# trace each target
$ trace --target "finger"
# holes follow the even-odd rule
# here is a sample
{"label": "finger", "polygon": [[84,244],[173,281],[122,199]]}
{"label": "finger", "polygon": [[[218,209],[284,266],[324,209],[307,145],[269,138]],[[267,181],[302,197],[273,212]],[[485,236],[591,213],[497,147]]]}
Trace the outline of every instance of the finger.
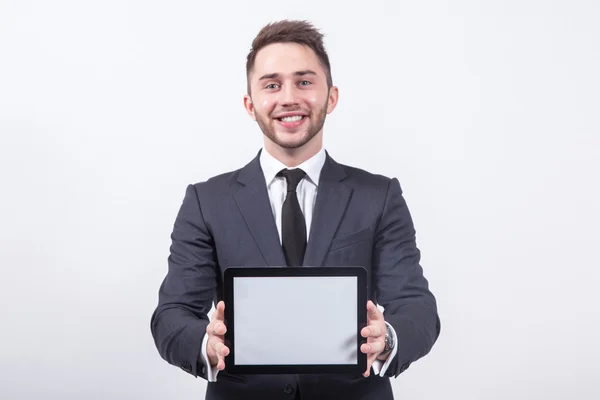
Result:
{"label": "finger", "polygon": [[217,368],[220,370],[224,369],[225,365],[225,357],[230,353],[229,348],[219,341],[215,341],[213,345],[213,350],[216,356],[217,360]]}
{"label": "finger", "polygon": [[381,336],[385,333],[386,329],[384,324],[375,323],[363,328],[361,331],[361,335],[364,337],[377,337]]}
{"label": "finger", "polygon": [[364,376],[367,377],[370,375],[372,365],[374,362],[376,358],[376,355],[369,355],[367,358],[367,367],[368,365],[367,374]]}
{"label": "finger", "polygon": [[370,320],[379,320],[383,321],[384,319],[383,314],[374,303],[370,300],[367,302],[368,318]]}
{"label": "finger", "polygon": [[222,343],[222,339],[217,337],[211,336],[210,335],[208,340],[207,347],[207,352],[208,356],[213,358],[218,355],[217,354],[215,347],[218,342],[221,341]]}
{"label": "finger", "polygon": [[225,305],[224,301],[219,301],[216,307],[216,309],[212,317],[213,320],[224,320],[224,313]]}
{"label": "finger", "polygon": [[212,346],[217,356],[224,357],[228,355],[229,353],[229,348],[220,340],[219,339],[215,339],[212,343],[213,343]]}
{"label": "finger", "polygon": [[217,336],[222,336],[227,332],[227,328],[223,322],[218,320],[209,323],[206,328],[206,333],[210,336],[208,337]]}
{"label": "finger", "polygon": [[217,320],[212,326],[211,333],[214,335],[220,336],[224,335],[227,331],[227,329],[224,323]]}
{"label": "finger", "polygon": [[368,377],[370,376],[370,372],[372,364],[373,361],[372,361],[369,356],[367,359],[367,368],[365,372],[363,374],[364,377]]}
{"label": "finger", "polygon": [[218,354],[218,349],[219,351],[220,345],[224,345],[224,341],[223,338],[216,336],[210,336],[208,340],[208,347],[214,354]]}
{"label": "finger", "polygon": [[217,369],[222,370],[225,368],[225,358],[229,353],[229,348],[223,344],[219,346],[218,357]]}
{"label": "finger", "polygon": [[376,356],[384,350],[385,346],[385,342],[380,340],[379,340],[368,343],[365,343],[361,345],[361,352],[369,355],[375,354],[375,357]]}

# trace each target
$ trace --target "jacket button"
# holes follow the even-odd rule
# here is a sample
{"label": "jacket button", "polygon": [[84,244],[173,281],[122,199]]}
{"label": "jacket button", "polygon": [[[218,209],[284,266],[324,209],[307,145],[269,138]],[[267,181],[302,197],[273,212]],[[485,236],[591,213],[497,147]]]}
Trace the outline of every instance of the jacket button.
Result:
{"label": "jacket button", "polygon": [[289,384],[288,384],[284,386],[284,393],[289,395],[290,394],[294,393],[294,388]]}

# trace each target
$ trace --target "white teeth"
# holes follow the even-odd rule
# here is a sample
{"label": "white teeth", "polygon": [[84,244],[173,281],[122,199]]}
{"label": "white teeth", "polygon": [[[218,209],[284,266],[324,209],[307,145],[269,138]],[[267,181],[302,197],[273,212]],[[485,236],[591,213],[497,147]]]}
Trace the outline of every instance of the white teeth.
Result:
{"label": "white teeth", "polygon": [[302,116],[291,116],[289,117],[285,117],[281,118],[282,121],[287,122],[295,122],[300,120],[304,117]]}

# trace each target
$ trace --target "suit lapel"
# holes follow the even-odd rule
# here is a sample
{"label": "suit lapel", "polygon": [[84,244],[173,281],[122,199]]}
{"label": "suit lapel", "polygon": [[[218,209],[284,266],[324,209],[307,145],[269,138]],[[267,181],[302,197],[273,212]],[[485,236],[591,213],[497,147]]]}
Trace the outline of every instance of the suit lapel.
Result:
{"label": "suit lapel", "polygon": [[341,181],[346,178],[346,174],[343,168],[331,158],[328,154],[319,179],[319,183],[316,201],[312,219],[310,234],[305,255],[304,266],[321,266],[346,209],[352,193],[352,189],[347,186]]}
{"label": "suit lapel", "polygon": [[234,194],[234,198],[241,213],[265,261],[268,266],[285,266],[286,262],[280,241],[276,225],[271,208],[264,176],[260,167],[259,157],[260,153],[255,158],[240,171],[237,179],[243,186]]}

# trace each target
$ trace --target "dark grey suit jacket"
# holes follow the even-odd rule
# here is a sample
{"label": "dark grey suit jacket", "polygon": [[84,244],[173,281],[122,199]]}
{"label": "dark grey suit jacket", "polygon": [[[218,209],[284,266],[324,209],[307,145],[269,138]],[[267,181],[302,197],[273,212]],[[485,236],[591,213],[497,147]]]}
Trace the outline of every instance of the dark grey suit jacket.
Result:
{"label": "dark grey suit jacket", "polygon": [[[368,298],[385,307],[384,318],[393,326],[398,336],[397,353],[386,373],[386,377],[355,375],[260,375],[234,376],[221,370],[216,383],[208,383],[206,400],[224,400],[254,398],[263,400],[294,399],[294,388],[299,388],[303,399],[393,399],[389,377],[396,377],[408,368],[410,364],[429,353],[441,332],[435,296],[430,292],[420,264],[420,253],[416,245],[413,223],[398,181],[337,163],[328,154],[320,178],[310,234],[304,262],[305,266],[364,266],[368,272]],[[174,224],[167,274],[159,290],[159,301],[151,319],[151,331],[159,354],[167,361],[194,376],[207,377],[200,359],[202,340],[209,322],[207,315],[213,304],[223,299],[222,283],[224,270],[231,266],[280,266],[286,264],[269,201],[266,183],[257,156],[242,169],[214,177],[205,182],[189,185]],[[327,302],[327,293],[322,293],[322,301]]]}

